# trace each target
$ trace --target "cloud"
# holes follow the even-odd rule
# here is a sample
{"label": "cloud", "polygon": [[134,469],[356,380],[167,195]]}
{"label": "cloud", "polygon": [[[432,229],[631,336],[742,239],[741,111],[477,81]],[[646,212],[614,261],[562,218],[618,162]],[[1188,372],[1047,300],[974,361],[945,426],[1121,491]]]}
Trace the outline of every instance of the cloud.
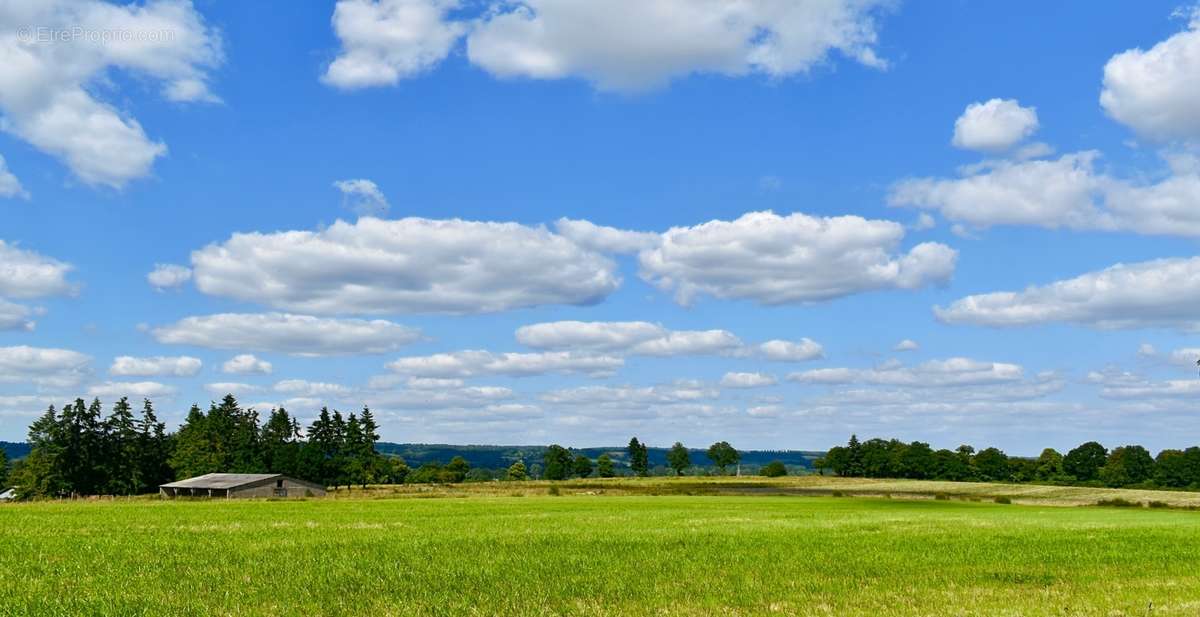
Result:
{"label": "cloud", "polygon": [[242,349],[260,352],[275,352],[303,356],[320,356],[388,353],[421,339],[417,330],[384,320],[332,319],[282,313],[243,314],[226,313],[206,316],[187,317],[173,324],[154,328],[151,333],[159,343],[188,345],[218,349]]}
{"label": "cloud", "polygon": [[290,379],[277,382],[273,387],[273,391],[293,397],[314,398],[343,398],[351,393],[350,389],[342,385],[323,382],[315,382],[298,379]]}
{"label": "cloud", "polygon": [[523,345],[538,349],[582,349],[607,351],[626,350],[640,343],[663,337],[667,331],[662,325],[639,321],[629,322],[601,322],[559,321],[527,325],[519,328],[515,334],[516,340]]}
{"label": "cloud", "polygon": [[1169,362],[1174,365],[1190,367],[1196,367],[1198,358],[1200,360],[1200,348],[1180,348],[1172,351],[1169,357]]}
{"label": "cloud", "polygon": [[251,354],[240,354],[227,361],[222,365],[222,372],[229,374],[270,374],[273,369],[272,363],[259,359]]}
{"label": "cloud", "polygon": [[939,320],[946,323],[992,326],[1019,326],[1061,322],[1106,329],[1161,327],[1200,332],[1200,316],[1195,309],[1200,303],[1200,257],[1165,259],[1129,264],[1122,264],[1042,286],[1031,286],[1020,292],[1007,291],[967,296],[944,308],[935,306],[934,312]]}
{"label": "cloud", "polygon": [[668,331],[663,336],[640,343],[629,349],[629,353],[636,355],[657,356],[699,355],[729,353],[735,352],[743,347],[742,342],[733,334],[724,330],[707,330],[705,331]]}
{"label": "cloud", "polygon": [[222,397],[229,394],[240,397],[261,392],[264,388],[251,384],[232,382],[218,382],[206,384],[204,388],[207,392],[214,396]]}
{"label": "cloud", "polygon": [[777,379],[772,375],[754,372],[726,372],[720,381],[721,386],[727,388],[754,388],[770,386],[777,384]]}
{"label": "cloud", "polygon": [[[515,394],[510,388],[491,386],[471,386],[467,387],[429,388],[364,393],[364,402],[373,409],[407,409],[438,410],[491,408],[491,411],[501,413],[519,411],[513,408],[494,408],[495,403],[513,398]],[[524,406],[522,410],[528,415],[529,406]]]}
{"label": "cloud", "polygon": [[176,394],[176,388],[152,381],[132,382],[118,382],[108,381],[101,384],[94,385],[88,388],[88,396],[114,399],[122,397],[139,398],[170,398]]}
{"label": "cloud", "polygon": [[983,103],[973,103],[967,106],[964,112],[956,121],[952,144],[959,148],[989,152],[1001,152],[1009,149],[1034,133],[1038,127],[1038,120],[1035,107],[1022,107],[1017,100],[993,98]]}
{"label": "cloud", "polygon": [[720,394],[718,390],[698,384],[681,383],[677,384],[638,387],[629,385],[621,386],[587,386],[575,388],[553,390],[542,393],[540,397],[545,402],[559,405],[613,407],[684,404],[718,398]]}
{"label": "cloud", "polygon": [[24,189],[17,177],[8,169],[5,159],[0,155],[0,197],[4,197],[11,198],[18,197],[26,199],[30,197],[28,192]]}
{"label": "cloud", "polygon": [[[220,38],[188,1],[162,0],[123,5],[95,0],[46,0],[19,4],[10,3],[0,11],[0,31],[10,33],[0,39],[0,108],[5,118],[3,129],[64,162],[80,180],[88,184],[120,188],[131,180],[149,174],[154,160],[166,153],[166,145],[148,137],[136,119],[96,97],[97,90],[114,87],[110,75],[115,69],[163,85],[163,96],[172,101],[215,101],[207,85],[209,71],[223,62]],[[12,36],[15,32],[26,32],[30,37]]]}
{"label": "cloud", "polygon": [[539,349],[611,351],[633,355],[656,356],[723,354],[738,352],[744,344],[733,334],[725,330],[687,331],[671,331],[660,325],[646,322],[598,322],[561,321],[528,325],[517,329],[516,339],[524,345]]}
{"label": "cloud", "polygon": [[615,290],[621,282],[611,259],[583,248],[543,228],[507,223],[411,218],[392,220],[361,218],[355,223],[338,221],[324,230],[234,234],[228,241],[195,251],[192,256],[196,287],[204,293],[264,304],[284,310],[324,314],[370,314],[408,312],[465,314],[494,312],[549,304],[586,305],[598,303]]}
{"label": "cloud", "polygon": [[920,346],[917,342],[910,339],[904,339],[898,343],[893,347],[893,351],[901,352],[908,351],[914,351],[919,350]]}
{"label": "cloud", "polygon": [[202,367],[202,361],[197,358],[187,356],[169,357],[165,356],[145,357],[120,356],[115,359],[109,370],[110,374],[117,376],[165,376],[186,377],[196,375]]}
{"label": "cloud", "polygon": [[23,346],[0,347],[0,383],[11,383],[32,384],[39,387],[62,388],[77,386],[89,375],[91,358],[86,355],[72,350]]}
{"label": "cloud", "polygon": [[35,313],[35,310],[23,305],[12,303],[0,298],[0,331],[33,331],[36,324],[30,317]]}
{"label": "cloud", "polygon": [[698,72],[732,76],[760,74],[775,78],[807,73],[827,61],[833,52],[871,67],[882,68],[885,64],[876,54],[878,12],[885,3],[868,0],[833,0],[822,2],[727,2],[723,0],[619,0],[603,3],[556,0],[527,0],[496,3],[467,36],[467,55],[471,62],[500,78],[520,77],[538,79],[580,78],[591,82],[598,90],[632,92],[659,87],[674,79]]}
{"label": "cloud", "polygon": [[193,274],[191,269],[184,266],[169,264],[156,264],[155,269],[147,275],[147,280],[152,286],[161,291],[170,288],[176,288],[181,286],[191,279]]}
{"label": "cloud", "polygon": [[957,357],[944,360],[934,360],[914,366],[906,366],[896,362],[869,369],[841,368],[830,368],[818,369],[791,374],[786,379],[802,383],[834,385],[858,383],[865,384],[924,388],[978,385],[1020,381],[1023,377],[1023,367],[1013,364],[979,361],[967,358]]}
{"label": "cloud", "polygon": [[456,352],[400,358],[386,365],[388,369],[398,374],[416,377],[451,378],[465,378],[490,375],[527,376],[550,374],[582,374],[594,377],[607,377],[624,365],[623,359],[617,356],[559,351],[535,353],[496,353],[480,350],[467,350]]}
{"label": "cloud", "polygon": [[[1138,374],[1110,368],[1102,371],[1090,371],[1087,376],[1087,381],[1101,386],[1099,394],[1103,398],[1117,400],[1137,400],[1150,401],[1162,399],[1185,398],[1191,399],[1200,393],[1200,382],[1195,379],[1180,380],[1152,381]],[[1188,364],[1194,364],[1194,357],[1188,359]]]}
{"label": "cloud", "polygon": [[21,249],[15,244],[0,240],[0,297],[27,299],[72,294],[76,288],[65,279],[73,266],[31,251]]}
{"label": "cloud", "polygon": [[793,362],[806,361],[822,358],[824,354],[823,347],[818,343],[806,337],[797,342],[782,340],[771,340],[758,345],[757,353],[768,360]]}
{"label": "cloud", "polygon": [[338,0],[332,19],[333,28],[343,47],[321,78],[328,85],[347,90],[376,86],[395,85],[399,80],[415,76],[435,66],[446,57],[466,30],[466,24],[445,19],[447,14],[458,7],[458,0]]}
{"label": "cloud", "polygon": [[1200,92],[1195,85],[1200,72],[1200,8],[1192,8],[1187,29],[1170,37],[1147,50],[1136,48],[1114,55],[1105,65],[1100,104],[1112,118],[1130,127],[1141,136],[1157,141],[1188,140],[1200,139]]}
{"label": "cloud", "polygon": [[560,218],[554,225],[558,234],[587,249],[607,253],[633,253],[657,246],[661,238],[658,233],[621,230],[616,228],[597,225],[589,221]]}
{"label": "cloud", "polygon": [[1099,152],[1086,151],[1064,155],[1055,160],[989,161],[966,168],[960,178],[911,178],[895,183],[888,195],[890,205],[940,211],[947,219],[980,228],[1002,225],[1029,225],[1055,229],[1060,228],[1107,231],[1130,231],[1146,234],[1200,236],[1200,210],[1193,206],[1200,198],[1200,165],[1189,157],[1167,157],[1174,171],[1157,182],[1132,181],[1097,172],[1094,168]]}
{"label": "cloud", "polygon": [[343,195],[343,205],[361,216],[374,215],[380,215],[388,211],[390,206],[385,196],[373,181],[365,179],[335,180],[334,185]]}
{"label": "cloud", "polygon": [[905,234],[902,225],[888,221],[864,219],[856,216],[813,217],[798,212],[784,217],[768,211],[746,214],[734,221],[713,221],[692,227],[675,227],[663,234],[662,246],[640,253],[642,277],[664,290],[674,290],[677,302],[689,306],[697,295],[705,294],[724,299],[749,299],[767,305],[817,302],[862,292],[893,288],[913,289],[948,280],[954,269],[958,252],[940,243],[919,243],[906,254],[892,253]]}

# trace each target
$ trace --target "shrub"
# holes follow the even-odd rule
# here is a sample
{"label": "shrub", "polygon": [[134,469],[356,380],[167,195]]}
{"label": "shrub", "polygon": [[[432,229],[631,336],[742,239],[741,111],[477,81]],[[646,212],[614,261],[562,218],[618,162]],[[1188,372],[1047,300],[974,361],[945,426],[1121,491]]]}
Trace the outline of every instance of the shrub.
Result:
{"label": "shrub", "polygon": [[1007,496],[998,496],[994,498],[994,502],[998,504],[1011,504],[1012,502],[1011,498]]}
{"label": "shrub", "polygon": [[561,493],[559,487],[556,485],[551,485],[548,490],[548,494],[552,496],[559,496]]}
{"label": "shrub", "polygon": [[1132,501],[1117,497],[1119,498],[1104,499],[1100,500],[1096,503],[1097,506],[1108,507],[1141,507],[1141,503]]}
{"label": "shrub", "polygon": [[832,491],[831,496],[834,497],[844,497],[845,495],[842,491],[838,491],[834,490],[836,491]]}
{"label": "shrub", "polygon": [[779,477],[787,475],[787,470],[785,465],[781,461],[775,460],[763,466],[760,471],[760,475],[768,477]]}
{"label": "shrub", "polygon": [[951,496],[948,494],[943,492],[939,492],[934,495],[934,500],[950,500]]}
{"label": "shrub", "polygon": [[1150,508],[1168,508],[1171,506],[1165,502],[1161,501],[1151,501],[1146,504]]}

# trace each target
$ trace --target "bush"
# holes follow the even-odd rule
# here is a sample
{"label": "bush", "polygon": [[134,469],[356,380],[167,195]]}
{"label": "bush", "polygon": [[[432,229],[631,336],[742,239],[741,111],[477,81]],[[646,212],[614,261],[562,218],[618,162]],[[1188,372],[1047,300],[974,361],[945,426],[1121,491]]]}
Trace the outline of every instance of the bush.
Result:
{"label": "bush", "polygon": [[1168,508],[1171,506],[1165,502],[1161,501],[1151,501],[1146,504],[1150,508]]}
{"label": "bush", "polygon": [[834,490],[836,491],[832,491],[831,496],[834,497],[844,497],[845,495],[842,491],[838,491]]}
{"label": "bush", "polygon": [[1139,502],[1130,501],[1122,498],[1112,498],[1110,499],[1102,499],[1096,503],[1097,506],[1108,507],[1142,507]]}
{"label": "bush", "polygon": [[785,465],[781,461],[775,460],[763,466],[760,470],[760,475],[768,477],[779,477],[787,475],[787,470]]}
{"label": "bush", "polygon": [[934,495],[934,499],[943,501],[952,499],[948,493],[940,492]]}
{"label": "bush", "polygon": [[998,504],[1003,504],[1007,505],[1012,503],[1011,497],[1006,496],[998,496],[994,498],[994,502]]}
{"label": "bush", "polygon": [[559,487],[556,485],[551,485],[548,490],[548,494],[552,496],[559,496],[561,493]]}

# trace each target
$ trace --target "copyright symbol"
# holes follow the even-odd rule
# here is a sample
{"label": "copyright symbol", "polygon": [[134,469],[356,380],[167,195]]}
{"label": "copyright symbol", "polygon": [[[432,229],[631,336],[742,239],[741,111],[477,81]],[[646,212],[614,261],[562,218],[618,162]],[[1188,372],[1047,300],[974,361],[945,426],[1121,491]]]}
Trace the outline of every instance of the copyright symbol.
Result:
{"label": "copyright symbol", "polygon": [[33,42],[33,33],[31,28],[27,27],[22,27],[18,29],[17,34],[19,41],[25,43],[29,43]]}

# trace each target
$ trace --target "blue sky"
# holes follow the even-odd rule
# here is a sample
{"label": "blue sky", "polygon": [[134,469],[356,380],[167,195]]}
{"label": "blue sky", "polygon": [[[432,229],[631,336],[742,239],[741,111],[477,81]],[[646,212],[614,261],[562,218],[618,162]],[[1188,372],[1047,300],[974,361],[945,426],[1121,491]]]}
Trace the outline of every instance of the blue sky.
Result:
{"label": "blue sky", "polygon": [[389,441],[616,444],[635,434],[653,444],[730,442],[745,448],[826,448],[853,432],[955,445],[968,442],[1026,454],[1088,440],[1175,448],[1200,441],[1194,403],[1200,272],[1200,16],[1178,3],[914,3],[829,0],[824,3],[660,1],[602,4],[574,1],[345,0],[336,3],[52,1],[0,5],[0,434],[17,440],[44,406],[83,396],[153,398],[169,421],[231,389],[262,412],[278,404],[307,419],[323,404],[345,410],[371,404]]}

